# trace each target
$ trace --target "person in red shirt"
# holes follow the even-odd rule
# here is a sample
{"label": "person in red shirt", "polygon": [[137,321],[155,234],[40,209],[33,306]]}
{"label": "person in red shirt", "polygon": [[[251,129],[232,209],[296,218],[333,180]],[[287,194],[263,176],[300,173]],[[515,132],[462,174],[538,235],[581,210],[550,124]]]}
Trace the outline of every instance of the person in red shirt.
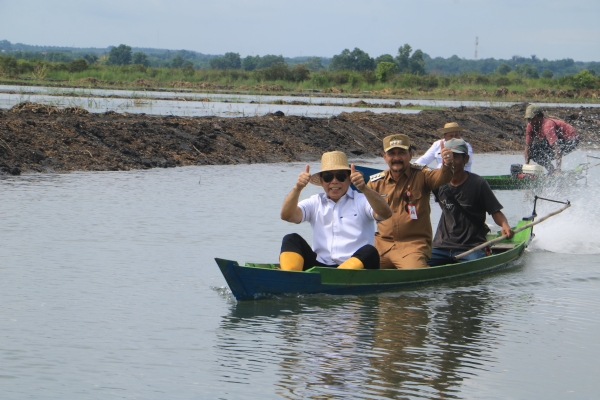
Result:
{"label": "person in red shirt", "polygon": [[[559,119],[544,117],[543,111],[538,105],[530,104],[526,110],[525,117],[528,122],[526,129],[526,137],[525,160],[528,165],[531,159],[546,168],[550,174],[561,171],[562,156],[571,152],[578,146],[579,139],[574,127]],[[554,159],[556,162],[556,168],[551,164]]]}

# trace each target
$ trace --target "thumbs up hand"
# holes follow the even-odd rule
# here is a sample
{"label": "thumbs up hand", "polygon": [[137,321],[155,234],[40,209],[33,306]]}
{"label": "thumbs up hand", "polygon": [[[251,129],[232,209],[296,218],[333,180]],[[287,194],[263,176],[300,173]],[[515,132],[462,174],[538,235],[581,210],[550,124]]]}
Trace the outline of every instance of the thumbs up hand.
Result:
{"label": "thumbs up hand", "polygon": [[354,164],[351,164],[350,179],[352,183],[358,190],[363,191],[365,186],[365,183],[364,178],[361,172],[357,171],[356,170]]}
{"label": "thumbs up hand", "polygon": [[296,186],[301,190],[306,187],[310,180],[311,175],[310,172],[310,166],[307,164],[304,171],[299,175],[297,181]]}

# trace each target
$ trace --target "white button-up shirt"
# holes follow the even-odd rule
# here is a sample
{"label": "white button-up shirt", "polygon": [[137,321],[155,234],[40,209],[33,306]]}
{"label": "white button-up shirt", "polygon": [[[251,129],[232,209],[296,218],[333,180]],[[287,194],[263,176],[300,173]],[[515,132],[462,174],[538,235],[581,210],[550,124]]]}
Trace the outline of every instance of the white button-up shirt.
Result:
{"label": "white button-up shirt", "polygon": [[[435,142],[427,151],[423,156],[416,160],[416,163],[427,165],[429,165],[434,159],[438,162],[436,168],[441,168],[443,161],[441,155],[441,146],[443,146],[446,140],[442,139]],[[468,148],[469,162],[465,165],[464,169],[470,172],[472,167],[473,159],[473,151],[471,145],[467,142],[465,142]]]}
{"label": "white button-up shirt", "polygon": [[310,222],[313,232],[313,249],[317,255],[317,260],[328,265],[340,265],[349,258],[361,247],[368,244],[374,245],[375,221],[373,210],[364,194],[348,189],[347,193],[336,202],[329,199],[325,193],[319,193],[298,203],[303,213],[302,222],[306,221]]}

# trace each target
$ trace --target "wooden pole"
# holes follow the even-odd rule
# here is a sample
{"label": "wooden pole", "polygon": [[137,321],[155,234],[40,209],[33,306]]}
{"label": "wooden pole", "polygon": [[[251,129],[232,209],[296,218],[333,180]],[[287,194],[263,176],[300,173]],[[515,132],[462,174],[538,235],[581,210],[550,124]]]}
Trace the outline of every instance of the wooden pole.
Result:
{"label": "wooden pole", "polygon": [[[542,217],[536,221],[527,224],[519,228],[514,231],[515,234],[536,225],[557,214],[560,213],[572,205],[568,203],[560,208]],[[492,240],[479,245],[472,249],[458,255],[453,258],[456,260],[458,260],[462,258],[486,247],[490,245],[501,241],[507,238],[506,234]]]}

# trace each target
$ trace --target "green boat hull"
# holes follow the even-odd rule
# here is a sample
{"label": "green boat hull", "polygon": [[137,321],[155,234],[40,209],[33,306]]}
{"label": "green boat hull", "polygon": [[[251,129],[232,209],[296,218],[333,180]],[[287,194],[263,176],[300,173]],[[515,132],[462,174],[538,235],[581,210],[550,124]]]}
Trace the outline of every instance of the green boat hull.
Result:
{"label": "green boat hull", "polygon": [[[488,183],[492,190],[508,190],[531,189],[546,187],[550,185],[566,185],[575,184],[577,180],[582,178],[585,166],[583,164],[578,166],[574,169],[559,176],[549,176],[545,175],[533,178],[514,178],[510,175],[500,175],[482,176]],[[356,166],[356,169],[361,172],[367,178],[382,171],[383,170],[362,166]]]}
{"label": "green boat hull", "polygon": [[[361,294],[378,292],[452,279],[457,279],[478,274],[487,273],[510,267],[521,255],[530,241],[532,234],[531,227],[518,233],[510,240],[503,241],[493,248],[493,255],[471,261],[420,269],[396,270],[352,270],[318,267],[314,267],[306,271],[286,271],[279,269],[279,264],[270,264],[248,263],[241,265],[234,261],[222,259],[215,259],[235,298],[241,301],[272,297],[273,296],[322,293],[336,295]],[[519,227],[528,221],[521,221]]]}

